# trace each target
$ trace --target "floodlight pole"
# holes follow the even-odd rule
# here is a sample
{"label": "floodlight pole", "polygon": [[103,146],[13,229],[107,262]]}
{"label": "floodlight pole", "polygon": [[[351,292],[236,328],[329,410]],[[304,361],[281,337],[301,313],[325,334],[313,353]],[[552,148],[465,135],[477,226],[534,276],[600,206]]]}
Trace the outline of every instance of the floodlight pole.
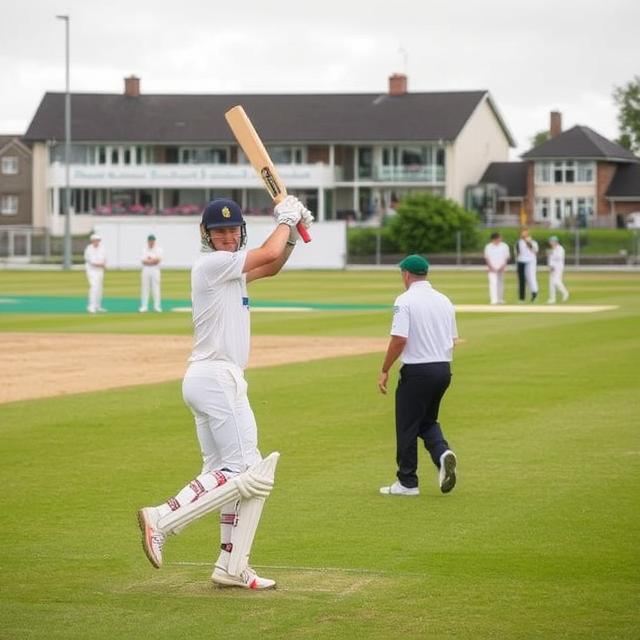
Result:
{"label": "floodlight pole", "polygon": [[70,270],[72,265],[71,242],[70,199],[70,163],[71,129],[70,79],[69,32],[69,27],[70,19],[68,15],[57,15],[56,18],[65,21],[65,43],[66,53],[65,57],[66,75],[65,106],[65,169],[64,212],[65,216],[64,225],[64,243],[63,270]]}

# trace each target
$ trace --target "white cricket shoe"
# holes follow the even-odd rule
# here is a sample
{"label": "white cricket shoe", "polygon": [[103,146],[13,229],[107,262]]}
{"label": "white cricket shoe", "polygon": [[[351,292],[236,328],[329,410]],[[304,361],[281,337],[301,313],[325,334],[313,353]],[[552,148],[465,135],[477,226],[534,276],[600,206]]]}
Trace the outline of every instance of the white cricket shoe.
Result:
{"label": "white cricket shoe", "polygon": [[241,572],[240,576],[234,576],[230,574],[222,567],[216,565],[210,579],[215,583],[221,586],[237,587],[254,590],[275,588],[276,584],[275,580],[259,577],[257,574],[250,566]]}
{"label": "white cricket shoe", "polygon": [[442,493],[448,493],[453,489],[456,483],[456,472],[457,460],[455,454],[450,450],[446,450],[440,457],[439,482],[440,489]]}
{"label": "white cricket shoe", "polygon": [[160,568],[163,562],[162,555],[162,549],[167,536],[157,529],[157,523],[159,519],[159,515],[157,509],[153,507],[140,509],[138,512],[138,520],[142,536],[142,546],[148,559],[155,568]]}
{"label": "white cricket shoe", "polygon": [[420,494],[418,486],[413,488],[406,487],[396,480],[392,485],[388,486],[384,486],[380,488],[380,494],[387,495],[395,495],[416,496]]}
{"label": "white cricket shoe", "polygon": [[148,309],[144,307],[140,307],[138,310],[139,313],[145,313],[149,310]]}

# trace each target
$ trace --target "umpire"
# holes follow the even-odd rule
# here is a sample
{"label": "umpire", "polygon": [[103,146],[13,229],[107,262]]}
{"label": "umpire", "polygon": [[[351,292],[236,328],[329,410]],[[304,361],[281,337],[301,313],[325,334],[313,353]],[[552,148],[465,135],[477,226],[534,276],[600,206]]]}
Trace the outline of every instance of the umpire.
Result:
{"label": "umpire", "polygon": [[387,495],[419,495],[417,468],[418,461],[417,444],[418,437],[422,438],[434,464],[439,470],[439,485],[442,493],[449,493],[456,484],[456,456],[450,449],[437,420],[441,401],[450,383],[453,348],[458,336],[454,308],[450,300],[432,287],[426,278],[429,266],[428,260],[419,255],[408,255],[399,265],[406,291],[397,298],[394,305],[390,340],[378,381],[379,390],[386,395],[389,370],[399,357],[402,363],[395,402],[398,478],[393,484],[379,488],[381,493]]}

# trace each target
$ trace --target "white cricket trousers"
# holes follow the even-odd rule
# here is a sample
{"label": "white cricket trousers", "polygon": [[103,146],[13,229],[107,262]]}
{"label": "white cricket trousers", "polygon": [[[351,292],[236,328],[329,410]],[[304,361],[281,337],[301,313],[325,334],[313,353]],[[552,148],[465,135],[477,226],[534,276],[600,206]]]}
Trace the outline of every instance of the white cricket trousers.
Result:
{"label": "white cricket trousers", "polygon": [[568,296],[568,291],[563,282],[563,269],[554,268],[554,269],[550,271],[549,282],[549,302],[556,302],[556,292],[559,291],[565,301]]}
{"label": "white cricket trousers", "polygon": [[101,308],[102,304],[104,269],[87,269],[86,273],[89,284],[88,303],[88,311],[94,312]]}
{"label": "white cricket trousers", "polygon": [[250,406],[247,394],[247,385],[242,370],[234,364],[221,361],[199,361],[190,364],[183,380],[183,398],[193,413],[203,461],[202,473],[217,469],[226,469],[239,474],[262,459],[257,446],[257,427],[254,414]]}
{"label": "white cricket trousers", "polygon": [[537,293],[539,289],[537,279],[537,263],[532,261],[525,264],[525,277],[531,293]]}
{"label": "white cricket trousers", "polygon": [[504,302],[504,271],[497,272],[493,271],[488,271],[489,290],[490,304],[496,304]]}
{"label": "white cricket trousers", "polygon": [[161,310],[161,295],[160,291],[161,277],[160,266],[143,266],[141,272],[141,298],[140,309],[146,311],[148,307],[150,292],[152,297],[154,308],[157,311]]}

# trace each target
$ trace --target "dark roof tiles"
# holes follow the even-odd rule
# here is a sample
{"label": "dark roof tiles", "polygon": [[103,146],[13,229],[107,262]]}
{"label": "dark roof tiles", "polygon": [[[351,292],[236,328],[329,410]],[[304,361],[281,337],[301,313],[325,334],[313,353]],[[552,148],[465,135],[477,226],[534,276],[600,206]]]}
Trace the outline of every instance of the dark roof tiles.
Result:
{"label": "dark roof tiles", "polygon": [[[71,94],[72,140],[87,141],[191,143],[208,142],[230,143],[234,140],[223,116],[224,112],[236,104],[242,104],[265,142],[316,142],[454,140],[482,99],[489,95],[485,91],[410,93],[395,97],[387,94],[204,95],[142,95],[133,98],[118,94]],[[64,93],[47,93],[43,98],[25,136],[29,140],[64,139]],[[505,130],[505,135],[511,141],[509,132]]]}
{"label": "dark roof tiles", "polygon": [[597,159],[626,162],[639,160],[635,155],[618,144],[607,139],[586,126],[578,125],[546,141],[530,150],[521,156],[524,160],[565,159]]}

